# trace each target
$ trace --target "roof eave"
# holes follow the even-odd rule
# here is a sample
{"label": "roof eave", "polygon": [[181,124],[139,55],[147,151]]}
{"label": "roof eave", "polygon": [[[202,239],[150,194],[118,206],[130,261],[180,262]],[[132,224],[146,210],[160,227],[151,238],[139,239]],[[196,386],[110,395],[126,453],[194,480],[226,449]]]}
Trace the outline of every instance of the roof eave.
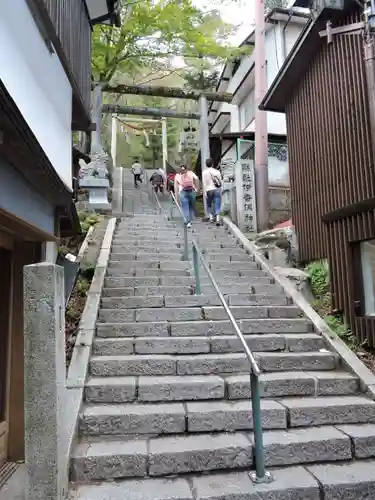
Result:
{"label": "roof eave", "polygon": [[267,111],[279,112],[281,113],[285,112],[286,96],[291,94],[285,92],[281,88],[284,82],[284,77],[293,70],[295,59],[306,39],[313,29],[315,25],[314,21],[310,20],[305,26],[292,49],[286,58],[277,75],[260,104],[259,109]]}

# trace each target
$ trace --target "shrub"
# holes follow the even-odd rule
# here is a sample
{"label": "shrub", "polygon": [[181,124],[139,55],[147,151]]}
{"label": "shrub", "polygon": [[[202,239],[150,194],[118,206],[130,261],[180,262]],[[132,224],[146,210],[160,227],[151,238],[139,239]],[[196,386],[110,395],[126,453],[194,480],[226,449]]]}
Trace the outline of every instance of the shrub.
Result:
{"label": "shrub", "polygon": [[329,274],[327,265],[320,261],[315,262],[311,262],[304,270],[309,274],[311,281],[311,286],[313,294],[317,298],[321,297],[329,292]]}

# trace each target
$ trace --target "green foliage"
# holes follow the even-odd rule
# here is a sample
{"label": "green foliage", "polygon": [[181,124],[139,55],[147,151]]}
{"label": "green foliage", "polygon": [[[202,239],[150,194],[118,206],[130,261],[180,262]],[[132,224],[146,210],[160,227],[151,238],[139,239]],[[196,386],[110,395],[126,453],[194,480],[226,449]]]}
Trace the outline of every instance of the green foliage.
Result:
{"label": "green foliage", "polygon": [[95,266],[89,263],[85,263],[83,267],[81,269],[81,274],[82,278],[86,280],[87,280],[90,284],[92,280],[95,273]]}
{"label": "green foliage", "polygon": [[155,2],[151,0],[147,0],[140,2],[135,2],[128,10],[125,6],[122,11],[122,28],[113,28],[101,25],[94,27],[93,40],[93,55],[92,59],[93,73],[96,80],[104,82],[110,82],[116,74],[133,74],[143,68],[152,66],[162,68],[165,64],[165,60],[176,54],[186,58],[196,58],[198,53],[203,58],[213,58],[218,61],[233,57],[237,54],[238,50],[231,47],[228,43],[228,37],[233,31],[233,27],[223,21],[217,11],[204,11],[193,5],[192,0],[167,0],[163,2]]}
{"label": "green foliage", "polygon": [[75,308],[73,304],[69,304],[66,310],[66,319],[69,321],[74,321],[78,319],[80,315],[80,312]]}
{"label": "green foliage", "polygon": [[88,213],[83,211],[78,213],[79,218],[81,225],[82,232],[85,236],[86,235],[90,227],[98,223],[101,219],[101,217],[95,213]]}
{"label": "green foliage", "polygon": [[287,8],[289,3],[288,0],[265,0],[264,5],[265,3],[265,11],[268,12],[275,8]]}
{"label": "green foliage", "polygon": [[313,262],[308,265],[305,270],[310,276],[311,282],[312,291],[315,297],[318,298],[328,293],[329,289],[329,275],[327,266],[323,262],[317,261],[318,262]]}
{"label": "green foliage", "polygon": [[90,284],[89,280],[85,277],[81,275],[77,280],[76,287],[77,294],[82,297],[86,297],[90,287]]}
{"label": "green foliage", "polygon": [[358,344],[352,332],[346,324],[341,317],[337,316],[329,315],[325,315],[323,318],[332,331],[334,331],[350,348],[354,350],[354,349],[358,348]]}
{"label": "green foliage", "polygon": [[220,74],[218,70],[205,70],[194,69],[190,70],[185,70],[183,74],[185,81],[185,88],[193,90],[211,91],[215,89],[218,83]]}
{"label": "green foliage", "polygon": [[312,292],[316,300],[312,304],[314,308],[322,317],[331,330],[337,334],[351,349],[355,350],[358,346],[354,335],[341,316],[337,315],[332,315],[332,298],[329,292],[329,274],[327,265],[324,262],[318,261],[309,264],[304,270],[310,275]]}

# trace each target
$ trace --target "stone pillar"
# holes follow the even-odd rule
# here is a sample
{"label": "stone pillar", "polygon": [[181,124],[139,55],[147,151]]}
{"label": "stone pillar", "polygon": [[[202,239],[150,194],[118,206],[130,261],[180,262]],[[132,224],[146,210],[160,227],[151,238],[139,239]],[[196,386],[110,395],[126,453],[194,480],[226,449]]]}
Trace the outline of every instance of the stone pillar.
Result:
{"label": "stone pillar", "polygon": [[64,405],[65,387],[65,319],[64,296],[64,272],[62,267],[46,262],[24,266],[24,386],[25,396],[25,460],[28,471],[28,483],[26,493],[26,500],[63,500],[67,494],[68,484],[68,457],[64,456],[62,442],[64,423],[62,418]]}

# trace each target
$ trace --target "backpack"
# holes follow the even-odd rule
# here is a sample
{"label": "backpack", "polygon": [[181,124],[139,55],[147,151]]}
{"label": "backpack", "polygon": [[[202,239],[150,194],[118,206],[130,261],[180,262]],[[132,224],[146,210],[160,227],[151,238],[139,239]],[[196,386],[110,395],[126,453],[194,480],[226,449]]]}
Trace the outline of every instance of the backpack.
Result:
{"label": "backpack", "polygon": [[221,180],[216,176],[211,174],[212,173],[210,173],[213,183],[216,188],[221,188],[222,184]]}
{"label": "backpack", "polygon": [[152,177],[152,183],[155,184],[162,184],[164,183],[164,179],[162,175],[163,174],[158,173],[154,173]]}
{"label": "backpack", "polygon": [[194,189],[194,183],[193,174],[190,172],[186,172],[183,174],[181,174],[181,180],[180,184],[182,187],[182,191],[193,191]]}

